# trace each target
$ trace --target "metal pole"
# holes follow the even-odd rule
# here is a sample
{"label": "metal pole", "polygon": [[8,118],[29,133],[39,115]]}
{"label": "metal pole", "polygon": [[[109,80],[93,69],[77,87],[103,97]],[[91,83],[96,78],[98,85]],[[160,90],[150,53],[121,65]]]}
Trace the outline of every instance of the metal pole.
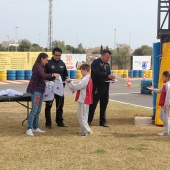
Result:
{"label": "metal pole", "polygon": [[38,44],[40,47],[40,34],[38,34]]}
{"label": "metal pole", "polygon": [[129,33],[129,49],[131,46],[131,33]]}
{"label": "metal pole", "polygon": [[113,30],[115,30],[114,41],[114,51],[116,47],[116,29]]}
{"label": "metal pole", "polygon": [[15,27],[16,29],[16,38],[15,42],[16,48],[16,53],[17,51],[17,44],[18,46],[17,37],[17,29],[20,27]]}
{"label": "metal pole", "polygon": [[9,36],[7,36],[8,38],[8,53],[9,51]]}

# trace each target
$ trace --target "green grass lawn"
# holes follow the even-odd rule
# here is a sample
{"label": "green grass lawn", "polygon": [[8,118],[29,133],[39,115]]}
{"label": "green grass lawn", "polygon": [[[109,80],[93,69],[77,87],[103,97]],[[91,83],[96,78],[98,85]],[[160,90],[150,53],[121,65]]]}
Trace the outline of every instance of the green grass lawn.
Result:
{"label": "green grass lawn", "polygon": [[67,97],[65,101],[64,114],[64,122],[69,126],[65,128],[55,126],[55,112],[54,107],[52,112],[53,122],[53,130],[45,129],[44,112],[44,104],[40,117],[40,124],[42,129],[47,131],[45,134],[37,134],[33,137],[27,136],[25,135],[26,123],[21,127],[21,121],[25,118],[26,110],[25,108],[15,103],[0,103],[1,110],[0,123],[1,127],[0,138],[0,170],[49,170],[95,170],[125,170],[166,170],[170,169],[170,162],[169,158],[170,148],[170,136],[161,137],[156,134],[163,131],[163,127],[153,126],[134,126],[134,116],[151,116],[152,112],[151,110],[128,105],[121,104],[114,102],[109,102],[107,110],[107,119],[110,126],[109,128],[98,126],[99,114],[99,107],[97,108],[94,120],[91,127],[93,134],[86,137],[76,135],[76,132],[78,132],[79,126],[76,115],[77,109],[77,104],[72,97]]}

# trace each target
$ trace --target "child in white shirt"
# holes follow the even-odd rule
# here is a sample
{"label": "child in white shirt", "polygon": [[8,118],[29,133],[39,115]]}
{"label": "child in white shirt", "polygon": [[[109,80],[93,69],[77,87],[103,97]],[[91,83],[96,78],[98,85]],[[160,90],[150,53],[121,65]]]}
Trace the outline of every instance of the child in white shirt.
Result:
{"label": "child in white shirt", "polygon": [[71,81],[70,79],[66,79],[66,81],[71,89],[74,91],[77,91],[75,101],[78,101],[78,110],[77,114],[78,120],[80,124],[80,129],[79,134],[81,134],[83,136],[87,136],[88,134],[92,134],[92,132],[88,124],[88,117],[89,109],[89,105],[92,104],[93,100],[92,93],[92,80],[89,74],[88,73],[90,70],[90,68],[88,64],[82,64],[80,68],[82,76],[82,79],[77,83],[76,84]]}

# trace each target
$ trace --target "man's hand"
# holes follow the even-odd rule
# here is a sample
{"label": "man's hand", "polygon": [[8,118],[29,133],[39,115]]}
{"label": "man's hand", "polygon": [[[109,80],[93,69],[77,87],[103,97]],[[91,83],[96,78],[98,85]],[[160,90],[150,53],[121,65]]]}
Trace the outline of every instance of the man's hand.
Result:
{"label": "man's hand", "polygon": [[53,73],[52,76],[58,78],[60,75],[61,74]]}
{"label": "man's hand", "polygon": [[114,81],[115,81],[115,76],[113,75],[108,75],[108,79],[110,79]]}

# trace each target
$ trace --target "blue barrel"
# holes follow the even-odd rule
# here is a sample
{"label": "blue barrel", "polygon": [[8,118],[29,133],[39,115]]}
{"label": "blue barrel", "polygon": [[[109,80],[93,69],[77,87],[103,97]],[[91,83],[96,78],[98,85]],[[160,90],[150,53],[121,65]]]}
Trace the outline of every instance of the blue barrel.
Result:
{"label": "blue barrel", "polygon": [[23,70],[16,70],[16,80],[24,80],[25,78],[25,71]]}
{"label": "blue barrel", "polygon": [[30,80],[32,75],[32,70],[25,70],[25,80]]}
{"label": "blue barrel", "polygon": [[139,77],[143,77],[143,70],[139,70]]}
{"label": "blue barrel", "polygon": [[[152,54],[153,58],[152,57],[153,65],[153,70],[152,68],[153,72],[153,88],[158,88],[159,73],[160,69],[160,57],[162,56],[161,51],[161,44],[159,41],[158,43],[154,43],[153,46],[153,52],[152,50],[153,56]],[[156,102],[157,94],[155,93],[153,93],[153,112],[152,119],[154,122],[156,111]]]}
{"label": "blue barrel", "polygon": [[132,79],[133,77],[133,70],[129,70],[128,73],[128,77],[129,75]]}
{"label": "blue barrel", "polygon": [[142,80],[141,83],[141,94],[151,94],[151,90],[147,89],[147,87],[152,86],[152,80]]}
{"label": "blue barrel", "polygon": [[70,79],[70,70],[67,70],[68,76]]}
{"label": "blue barrel", "polygon": [[76,70],[70,70],[70,78],[72,79],[76,79]]}
{"label": "blue barrel", "polygon": [[7,70],[7,80],[16,80],[16,71],[14,70]]}
{"label": "blue barrel", "polygon": [[139,77],[139,70],[134,70],[133,73],[133,77]]}

